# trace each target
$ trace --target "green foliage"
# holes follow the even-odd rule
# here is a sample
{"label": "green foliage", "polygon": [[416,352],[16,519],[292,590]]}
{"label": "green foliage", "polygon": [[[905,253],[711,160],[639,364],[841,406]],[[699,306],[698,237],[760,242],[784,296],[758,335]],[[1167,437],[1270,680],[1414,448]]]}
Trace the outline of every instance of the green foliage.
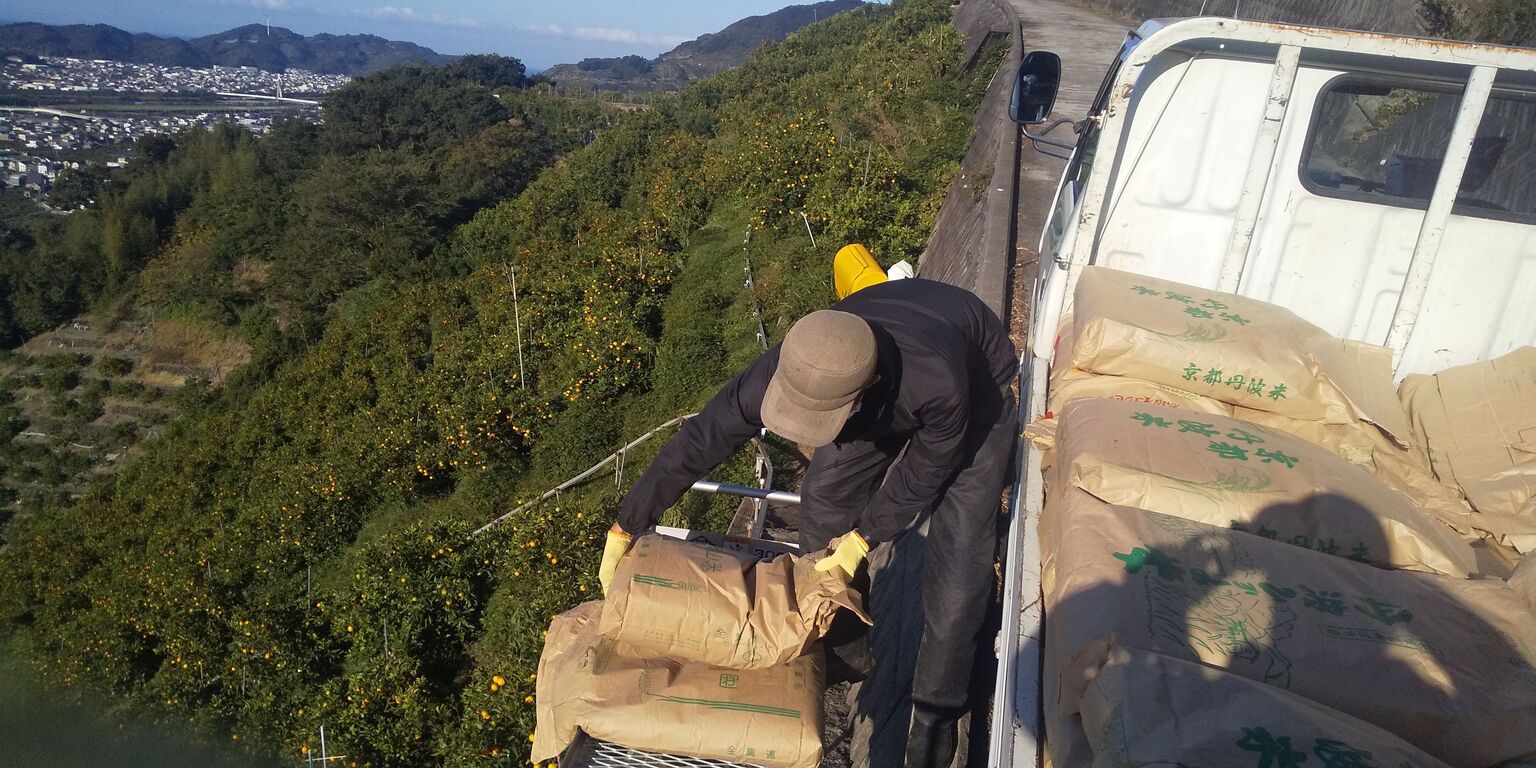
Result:
{"label": "green foliage", "polygon": [[460,57],[439,69],[438,76],[444,81],[451,82],[461,80],[471,82],[493,90],[500,88],[521,88],[527,84],[526,71],[524,65],[517,59],[503,56],[483,54],[473,54]]}
{"label": "green foliage", "polygon": [[101,373],[106,376],[115,377],[125,375],[133,370],[133,360],[121,357],[105,357],[99,362],[98,367]]}
{"label": "green foliage", "polygon": [[109,176],[105,166],[98,164],[89,164],[80,169],[72,169],[62,172],[56,180],[50,194],[50,201],[57,209],[70,210],[83,207],[95,202]]}
{"label": "green foliage", "polygon": [[[140,280],[168,306],[227,312],[254,343],[252,374],[219,390],[193,385],[181,391],[193,415],[175,422],[124,471],[76,501],[35,499],[0,551],[0,630],[51,684],[108,692],[162,716],[187,718],[284,759],[300,759],[325,724],[331,747],[367,765],[492,765],[526,759],[536,662],[549,617],[595,595],[596,555],[625,483],[633,482],[666,435],[627,454],[624,466],[507,518],[478,539],[467,532],[531,499],[662,421],[700,406],[727,377],[761,350],[752,308],[761,302],[770,343],[801,313],[830,302],[829,259],[840,237],[859,235],[884,259],[916,256],[965,144],[983,73],[961,73],[962,46],[938,0],[915,0],[841,15],[764,50],[741,69],[615,119],[587,145],[551,166],[548,153],[585,144],[592,121],[614,117],[540,92],[510,91],[492,110],[486,78],[504,87],[511,71],[474,62],[460,75],[406,69],[361,79],[328,108],[319,154],[305,155],[298,127],[252,143],[213,144],[197,174],[153,173],[182,212]],[[669,512],[667,522],[722,529],[736,506],[732,498],[697,497]],[[506,186],[473,172],[478,159],[539,178]],[[743,451],[715,473],[721,480],[746,480],[751,458]],[[269,243],[250,248],[220,234],[229,226]],[[811,248],[800,212],[834,244]],[[756,293],[743,289],[744,258],[757,274]],[[221,277],[215,286],[191,278],[202,270]],[[278,190],[293,202],[271,208]]]}
{"label": "green foliage", "polygon": [[[307,342],[319,332],[326,309],[343,292],[376,277],[407,278],[465,273],[464,265],[434,247],[479,209],[516,194],[560,153],[579,147],[602,116],[598,107],[559,108],[553,95],[520,95],[527,82],[521,62],[500,56],[468,56],[440,68],[404,66],[363,77],[327,98],[323,128],[298,120],[280,121],[259,141],[232,124],[139,140],[132,163],[112,173],[97,165],[61,178],[52,203],[63,208],[85,207],[67,217],[42,217],[0,243],[0,341],[10,347],[75,315],[127,298],[153,311],[176,311],[234,327],[254,308],[276,309],[273,323]],[[277,342],[268,349],[292,352],[297,345]]]}
{"label": "green foliage", "polygon": [[61,394],[73,389],[78,385],[79,379],[78,372],[69,368],[51,367],[44,370],[41,377],[41,386],[46,392],[56,395]]}
{"label": "green foliage", "polygon": [[1507,45],[1528,46],[1536,42],[1536,0],[1420,0],[1418,12],[1428,34],[1438,37],[1496,43]]}
{"label": "green foliage", "polygon": [[215,169],[252,150],[249,134],[234,125],[221,124],[208,131],[191,131],[173,139],[161,135],[140,140],[142,155],[88,193],[101,198],[96,206],[61,217],[51,217],[30,227],[23,242],[0,250],[0,279],[8,290],[2,298],[8,314],[22,337],[42,332],[87,309],[92,303],[124,290],[172,233],[177,217],[195,201],[215,193]]}
{"label": "green foliage", "polygon": [[509,117],[509,111],[496,100],[492,92],[497,87],[521,87],[525,82],[520,61],[493,56],[472,56],[440,68],[409,66],[392,68],[358,78],[328,97],[323,108],[325,127],[322,137],[328,150],[337,154],[351,154],[371,149],[409,148],[418,151],[430,151],[449,143],[466,140],[486,126]]}

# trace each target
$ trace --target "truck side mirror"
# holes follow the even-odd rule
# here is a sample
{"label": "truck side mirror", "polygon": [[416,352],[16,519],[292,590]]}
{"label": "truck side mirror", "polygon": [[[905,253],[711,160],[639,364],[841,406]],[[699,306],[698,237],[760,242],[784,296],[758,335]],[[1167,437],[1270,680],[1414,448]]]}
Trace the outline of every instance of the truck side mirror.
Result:
{"label": "truck side mirror", "polygon": [[1022,125],[1037,125],[1045,122],[1053,107],[1060,80],[1061,63],[1059,55],[1046,51],[1034,51],[1022,56],[1009,106],[1009,115],[1012,120]]}

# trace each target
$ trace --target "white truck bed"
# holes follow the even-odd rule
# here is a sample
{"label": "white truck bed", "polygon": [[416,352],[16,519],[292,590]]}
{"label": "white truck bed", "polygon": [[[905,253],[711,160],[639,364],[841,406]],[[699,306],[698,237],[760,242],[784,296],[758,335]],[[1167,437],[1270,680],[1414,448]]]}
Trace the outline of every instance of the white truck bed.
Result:
{"label": "white truck bed", "polygon": [[[1042,275],[1036,283],[1030,341],[1021,359],[1021,426],[1043,415],[1050,354],[1080,270],[1091,263],[1238,294],[1282,305],[1340,337],[1388,346],[1394,351],[1397,377],[1494,357],[1536,341],[1536,67],[1536,51],[1206,17],[1144,24],[1113,64],[1072,161],[1067,166],[1040,246]],[[1042,759],[1042,603],[1036,522],[1045,502],[1039,452],[1024,440],[1012,500],[989,766],[1036,766]],[[1386,141],[1393,152],[1356,167],[1333,156]]]}

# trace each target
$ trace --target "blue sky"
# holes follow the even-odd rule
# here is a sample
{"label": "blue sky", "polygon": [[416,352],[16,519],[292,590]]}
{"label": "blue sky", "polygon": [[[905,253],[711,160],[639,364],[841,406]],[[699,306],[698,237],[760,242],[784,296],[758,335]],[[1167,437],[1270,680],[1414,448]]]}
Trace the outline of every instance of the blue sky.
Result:
{"label": "blue sky", "polygon": [[450,54],[490,52],[519,57],[531,70],[591,57],[637,54],[650,57],[703,33],[716,31],[738,19],[813,0],[471,0],[133,0],[0,0],[0,21],[37,21],[56,24],[105,23],[135,32],[194,37],[264,20],[303,33],[366,33],[417,43]]}

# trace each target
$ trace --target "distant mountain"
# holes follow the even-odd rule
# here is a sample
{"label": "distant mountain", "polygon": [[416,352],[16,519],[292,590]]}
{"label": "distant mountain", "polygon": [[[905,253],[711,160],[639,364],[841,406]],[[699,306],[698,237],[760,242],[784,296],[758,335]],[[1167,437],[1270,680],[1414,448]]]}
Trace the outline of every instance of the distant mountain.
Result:
{"label": "distant mountain", "polygon": [[434,65],[445,63],[449,58],[414,43],[394,41],[371,35],[340,35],[322,34],[304,36],[283,28],[273,27],[269,36],[264,25],[254,24],[191,40],[191,45],[205,53],[211,64],[252,66],[271,71],[294,68],[333,74],[359,74],[400,64],[419,63]]}
{"label": "distant mountain", "polygon": [[38,56],[60,56],[191,67],[228,66],[252,66],[273,72],[296,68],[324,73],[355,75],[403,63],[441,64],[450,58],[410,42],[393,41],[370,35],[301,35],[284,28],[254,24],[190,40],[132,33],[104,24],[59,26],[36,23],[0,24],[0,52]]}
{"label": "distant mountain", "polygon": [[201,53],[185,40],[174,38],[163,38],[148,34],[133,34],[105,24],[56,26],[38,23],[15,23],[0,26],[0,51],[37,56],[57,56],[124,61],[136,63],[153,63],[171,66],[208,67],[209,63]]}
{"label": "distant mountain", "polygon": [[561,64],[545,70],[542,75],[563,87],[583,89],[626,91],[676,90],[695,80],[705,78],[739,65],[758,47],[768,41],[781,41],[793,32],[813,22],[867,4],[859,0],[827,0],[815,4],[789,6],[769,14],[742,19],[715,33],[702,35],[650,60],[637,56],[585,59],[576,64]]}

